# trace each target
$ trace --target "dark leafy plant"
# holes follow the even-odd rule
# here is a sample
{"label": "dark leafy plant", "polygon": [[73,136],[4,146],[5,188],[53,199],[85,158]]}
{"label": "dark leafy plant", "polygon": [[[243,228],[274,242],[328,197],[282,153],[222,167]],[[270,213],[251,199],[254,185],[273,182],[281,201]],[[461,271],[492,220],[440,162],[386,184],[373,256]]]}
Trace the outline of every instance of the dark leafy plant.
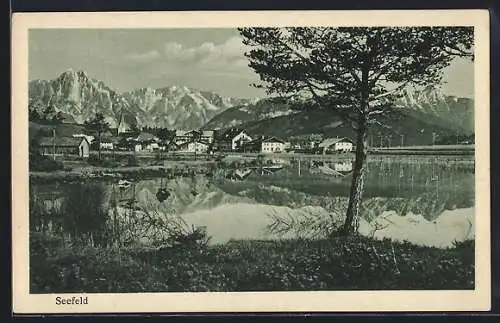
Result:
{"label": "dark leafy plant", "polygon": [[74,241],[91,245],[97,245],[106,246],[109,242],[106,236],[107,223],[109,216],[105,198],[106,198],[104,185],[101,183],[74,183],[67,184],[64,191],[65,195],[60,210],[62,221],[64,231],[69,233]]}

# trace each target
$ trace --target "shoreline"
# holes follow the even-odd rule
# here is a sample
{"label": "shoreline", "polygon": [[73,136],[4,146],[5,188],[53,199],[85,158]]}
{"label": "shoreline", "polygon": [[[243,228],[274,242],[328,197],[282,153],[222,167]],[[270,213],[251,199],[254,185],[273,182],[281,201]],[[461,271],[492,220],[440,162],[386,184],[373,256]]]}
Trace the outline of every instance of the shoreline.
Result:
{"label": "shoreline", "polygon": [[[165,159],[161,161],[162,165],[115,166],[106,167],[89,165],[85,162],[73,169],[72,168],[52,171],[29,171],[29,181],[34,182],[79,181],[125,179],[145,179],[161,177],[183,177],[192,176],[198,174],[208,174],[212,171],[214,166],[221,163],[228,167],[232,167],[239,163],[247,164],[250,161],[255,159],[259,154],[254,154],[234,153],[226,155],[221,160],[173,160]],[[370,153],[367,160],[378,161],[381,159],[386,159],[391,162],[396,160],[391,159],[401,159],[401,162],[408,162],[413,163],[417,161],[421,163],[435,162],[431,159],[438,156],[424,153],[417,155],[409,155],[395,151],[388,154],[384,152],[380,153]],[[353,156],[344,154],[334,155],[279,154],[270,155],[265,155],[265,159],[284,160],[290,161],[296,159],[305,161],[312,160],[326,160],[334,162],[337,161],[352,160]],[[474,163],[475,159],[469,155],[464,155],[458,156],[450,154],[446,155],[442,155],[441,162],[445,161],[448,162],[452,160],[445,160],[459,157],[461,159],[454,161],[460,163]]]}
{"label": "shoreline", "polygon": [[144,179],[160,177],[186,177],[201,174],[208,174],[210,171],[209,164],[188,165],[184,164],[178,164],[174,166],[138,166],[116,167],[98,167],[88,166],[90,167],[74,170],[61,170],[49,172],[37,171],[33,172],[29,171],[29,178],[30,182],[45,182],[64,181],[68,182],[75,181],[86,181],[97,180],[101,181],[119,179]]}

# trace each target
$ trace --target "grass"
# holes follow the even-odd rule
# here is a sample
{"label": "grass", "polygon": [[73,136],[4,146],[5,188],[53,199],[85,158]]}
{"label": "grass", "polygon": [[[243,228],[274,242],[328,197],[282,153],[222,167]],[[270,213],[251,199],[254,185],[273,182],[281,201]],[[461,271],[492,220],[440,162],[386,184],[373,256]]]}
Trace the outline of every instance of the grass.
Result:
{"label": "grass", "polygon": [[323,290],[470,289],[474,289],[474,241],[468,241],[458,244],[454,248],[442,249],[416,246],[408,243],[392,243],[388,240],[379,241],[357,235],[348,239],[336,238],[317,240],[233,241],[223,245],[206,246],[168,247],[157,249],[148,249],[144,247],[132,247],[116,250],[112,248],[86,247],[67,245],[63,248],[56,237],[45,234],[33,233],[30,237],[31,257],[30,270],[31,293],[93,292],[110,293],[142,292],[271,291],[281,290],[286,291]]}

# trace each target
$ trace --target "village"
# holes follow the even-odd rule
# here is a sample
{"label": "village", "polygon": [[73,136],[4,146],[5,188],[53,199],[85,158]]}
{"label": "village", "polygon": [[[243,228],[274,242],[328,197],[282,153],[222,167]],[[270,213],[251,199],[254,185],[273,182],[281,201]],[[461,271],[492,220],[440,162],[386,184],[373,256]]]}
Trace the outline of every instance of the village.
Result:
{"label": "village", "polygon": [[161,138],[151,130],[132,130],[128,127],[120,126],[116,129],[110,129],[98,135],[92,132],[66,134],[58,135],[56,130],[52,131],[52,136],[45,136],[38,139],[38,148],[41,155],[50,156],[54,158],[63,159],[67,156],[86,158],[98,151],[105,154],[107,152],[127,154],[143,153],[141,154],[168,152],[190,155],[212,155],[216,153],[252,153],[269,154],[292,153],[317,154],[348,153],[354,150],[353,142],[349,138],[341,137],[304,141],[300,143],[275,137],[250,135],[245,129],[237,128],[231,128],[215,130],[171,130],[168,135]]}

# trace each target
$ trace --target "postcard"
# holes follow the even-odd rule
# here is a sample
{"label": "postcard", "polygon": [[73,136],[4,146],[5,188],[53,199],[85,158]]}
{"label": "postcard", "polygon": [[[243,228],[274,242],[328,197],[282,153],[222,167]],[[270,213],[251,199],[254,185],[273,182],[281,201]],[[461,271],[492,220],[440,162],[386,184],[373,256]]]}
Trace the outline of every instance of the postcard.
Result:
{"label": "postcard", "polygon": [[404,11],[273,11],[61,13],[15,13],[12,20],[13,312],[18,313],[115,313],[276,312],[487,311],[491,303],[489,160],[489,14],[487,10],[412,10]]}

